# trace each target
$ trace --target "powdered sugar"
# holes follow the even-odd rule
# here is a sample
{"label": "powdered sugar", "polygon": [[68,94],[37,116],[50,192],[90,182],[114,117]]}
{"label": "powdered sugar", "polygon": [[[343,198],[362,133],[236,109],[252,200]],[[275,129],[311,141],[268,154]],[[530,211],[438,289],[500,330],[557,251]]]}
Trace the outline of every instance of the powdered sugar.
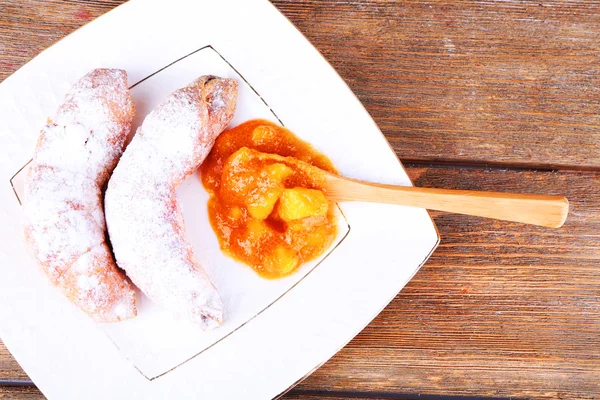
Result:
{"label": "powdered sugar", "polygon": [[[26,236],[36,256],[52,281],[60,286],[75,303],[99,320],[117,320],[121,318],[110,313],[116,292],[129,303],[125,315],[135,314],[134,295],[132,288],[116,267],[105,242],[105,222],[103,212],[101,191],[122,152],[125,138],[130,129],[134,110],[134,106],[127,88],[125,71],[100,69],[90,72],[75,84],[67,95],[54,120],[42,130],[25,185],[24,211]],[[110,285],[102,280],[110,275]]]}
{"label": "powdered sugar", "polygon": [[89,291],[99,287],[100,283],[100,282],[97,277],[93,276],[91,277],[84,275],[82,275],[77,278],[77,287],[83,291]]}
{"label": "powdered sugar", "polygon": [[114,266],[112,255],[104,242],[81,256],[59,279],[58,286],[65,291],[71,300],[81,308],[100,321],[107,322],[116,321],[135,316],[135,294],[130,284]]}
{"label": "powdered sugar", "polygon": [[136,285],[153,301],[178,315],[191,319],[206,329],[219,325],[222,318],[221,299],[204,271],[195,261],[191,247],[185,238],[183,220],[176,198],[175,187],[188,175],[194,172],[210,151],[216,137],[226,126],[233,116],[237,91],[237,82],[230,80],[211,77],[202,77],[187,87],[173,93],[147,116],[122,157],[110,180],[105,199],[107,225],[117,261]]}

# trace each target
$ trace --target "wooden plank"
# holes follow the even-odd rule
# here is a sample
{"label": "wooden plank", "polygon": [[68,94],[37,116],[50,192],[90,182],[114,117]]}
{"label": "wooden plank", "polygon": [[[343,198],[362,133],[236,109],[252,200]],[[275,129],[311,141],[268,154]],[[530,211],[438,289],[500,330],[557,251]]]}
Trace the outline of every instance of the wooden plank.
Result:
{"label": "wooden plank", "polygon": [[[27,374],[23,371],[19,365],[9,352],[2,341],[0,339],[0,380],[29,380]],[[1,389],[0,393],[2,393]]]}
{"label": "wooden plank", "polygon": [[68,34],[123,2],[115,0],[95,1],[30,0],[26,1],[10,0],[0,0],[0,81],[3,80],[36,55]]}
{"label": "wooden plank", "polygon": [[42,400],[46,397],[35,387],[10,387],[0,386],[0,400]]}
{"label": "wooden plank", "polygon": [[[407,170],[417,186],[566,194],[571,203],[571,212],[564,228],[553,230],[497,221],[439,213],[433,214],[443,240],[437,251],[398,297],[349,345],[299,386],[299,390],[346,392],[345,391],[488,396],[589,398],[600,397],[600,301],[600,174],[589,172],[560,173],[538,171],[434,167],[412,167]],[[0,349],[0,376],[21,379],[23,375]]]}
{"label": "wooden plank", "polygon": [[[384,400],[385,398],[376,395],[372,396],[349,392],[350,393],[324,392],[320,392],[310,393],[293,391],[280,398],[284,400],[347,400],[350,398],[353,400]],[[394,397],[394,400],[401,400],[405,397]]]}
{"label": "wooden plank", "polygon": [[[566,168],[596,168],[600,166],[600,39],[600,2],[578,1],[555,1],[551,3],[511,1],[441,1],[390,2],[385,0],[369,1],[293,1],[275,0],[274,4],[308,37],[338,71],[365,105],[403,160],[431,160],[448,162],[551,166]],[[0,35],[0,81],[42,50],[85,23],[118,5],[121,1],[1,0]]]}
{"label": "wooden plank", "polygon": [[599,167],[600,158],[600,2],[578,1],[417,1],[411,2],[369,1],[290,1],[274,1],[279,8],[322,53],[346,81],[366,107],[403,160],[433,160],[466,163],[509,163],[513,165],[580,167]]}
{"label": "wooden plank", "polygon": [[592,173],[558,173],[530,171],[432,168],[410,168],[409,173],[417,185],[447,188],[515,191],[565,194],[571,200],[571,214],[564,227],[556,231],[504,222],[433,212],[442,240],[438,250],[403,291],[368,327],[337,355],[297,388],[311,390],[353,390],[361,392],[390,392],[540,398],[596,398],[600,396],[600,274],[600,175]]}
{"label": "wooden plank", "polygon": [[[372,396],[366,393],[363,397],[360,393],[350,393],[346,392],[342,393],[328,392],[324,393],[320,392],[311,393],[293,391],[280,398],[283,400],[320,400],[324,399],[331,400],[346,400],[351,397],[354,400],[377,400],[392,399],[389,397],[380,397],[376,395]],[[47,398],[35,387],[12,387],[0,386],[0,400],[43,400]],[[402,400],[407,398],[404,396],[400,396],[392,398],[395,400]],[[423,400],[428,400],[426,396]]]}

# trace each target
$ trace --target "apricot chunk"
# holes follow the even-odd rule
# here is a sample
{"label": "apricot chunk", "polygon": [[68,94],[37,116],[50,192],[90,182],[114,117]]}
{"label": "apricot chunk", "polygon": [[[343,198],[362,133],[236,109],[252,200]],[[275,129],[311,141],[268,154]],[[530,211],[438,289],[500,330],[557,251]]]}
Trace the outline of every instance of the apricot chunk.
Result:
{"label": "apricot chunk", "polygon": [[280,184],[287,178],[293,174],[293,169],[285,164],[279,163],[275,163],[269,165],[264,168],[265,172],[268,176],[271,179],[279,184]]}
{"label": "apricot chunk", "polygon": [[329,205],[324,193],[318,190],[299,187],[291,189],[285,189],[281,195],[278,209],[278,213],[281,219],[285,221],[291,221],[312,216],[321,216],[327,213]]}
{"label": "apricot chunk", "polygon": [[276,186],[268,188],[262,190],[258,189],[252,192],[248,197],[246,203],[246,207],[252,218],[259,220],[263,220],[267,218],[273,210],[278,199],[283,191],[283,187]]}
{"label": "apricot chunk", "polygon": [[265,257],[264,263],[267,270],[271,272],[276,272],[278,275],[283,276],[292,272],[299,264],[299,259],[296,253],[288,247],[279,244],[273,251],[272,253]]}
{"label": "apricot chunk", "polygon": [[256,219],[263,220],[267,218],[273,210],[277,201],[284,190],[283,181],[293,173],[293,170],[285,164],[276,163],[267,166],[262,169],[259,177],[255,183],[255,187],[248,195],[246,199],[246,207],[251,216]]}

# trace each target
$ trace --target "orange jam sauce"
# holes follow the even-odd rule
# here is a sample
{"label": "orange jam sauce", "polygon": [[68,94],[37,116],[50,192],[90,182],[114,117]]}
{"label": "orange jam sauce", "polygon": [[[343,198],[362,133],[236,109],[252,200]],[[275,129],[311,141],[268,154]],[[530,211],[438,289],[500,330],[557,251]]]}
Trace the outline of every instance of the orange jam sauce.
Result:
{"label": "orange jam sauce", "polygon": [[328,158],[314,149],[311,145],[301,140],[288,130],[266,120],[251,120],[222,133],[217,139],[211,152],[200,168],[203,185],[211,195],[208,205],[209,218],[223,251],[233,258],[249,265],[262,277],[270,279],[280,278],[291,274],[304,263],[320,256],[330,245],[335,238],[337,225],[334,210],[334,203],[327,201],[322,192],[314,188],[311,177],[293,167],[293,163],[278,162],[265,157],[259,157],[251,150],[296,158],[328,171],[337,172]]}

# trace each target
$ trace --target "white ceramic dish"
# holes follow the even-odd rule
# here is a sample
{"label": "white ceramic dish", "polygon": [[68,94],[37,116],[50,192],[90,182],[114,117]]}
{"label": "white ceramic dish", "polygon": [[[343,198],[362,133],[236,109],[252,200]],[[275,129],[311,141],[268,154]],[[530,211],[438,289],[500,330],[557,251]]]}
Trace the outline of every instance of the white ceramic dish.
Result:
{"label": "white ceramic dish", "polygon": [[[338,213],[338,235],[328,250],[321,257],[304,265],[294,275],[278,280],[266,280],[223,254],[208,220],[207,204],[209,195],[202,186],[198,173],[187,178],[178,189],[178,196],[187,226],[187,237],[194,247],[200,263],[208,273],[224,301],[224,323],[220,328],[204,333],[200,327],[188,322],[174,319],[170,314],[157,306],[140,292],[137,305],[138,317],[115,324],[99,324],[127,359],[148,379],[155,379],[191,359],[223,339],[262,312],[284,294],[290,290],[327,257],[330,253],[349,234],[349,227],[342,213]],[[149,112],[173,91],[186,85],[200,75],[210,74],[237,79],[239,83],[238,101],[240,105],[235,114],[230,126],[234,126],[253,118],[262,118],[277,121],[277,116],[240,75],[212,47],[208,46],[198,50],[131,86],[131,94],[137,106],[136,115],[132,131],[134,132]],[[18,201],[23,197],[23,183],[29,166],[25,166],[11,181]],[[311,134],[304,139],[311,140]]]}
{"label": "white ceramic dish", "polygon": [[[339,238],[326,257],[307,266],[290,278],[279,281],[265,281],[221,254],[207,221],[205,208],[206,194],[195,178],[188,179],[178,192],[184,206],[187,229],[202,265],[208,270],[226,301],[226,323],[214,332],[204,333],[187,323],[175,321],[143,297],[138,318],[124,323],[99,326],[75,308],[48,282],[28,253],[22,237],[20,206],[8,181],[30,156],[42,124],[54,112],[72,82],[94,67],[114,67],[127,69],[139,121],[164,96],[199,75],[209,73],[237,78],[242,85],[234,124],[257,116],[279,121],[330,157],[343,175],[372,181],[409,185],[409,179],[371,118],[332,68],[283,16],[266,1],[214,2],[180,1],[168,2],[133,0],[91,23],[41,54],[0,85],[0,178],[6,183],[0,191],[2,238],[0,242],[0,338],[49,399],[110,398],[268,398],[277,396],[328,359],[374,318],[422,265],[439,241],[435,227],[425,210],[369,204],[343,204]],[[20,174],[12,181],[18,193]]]}

